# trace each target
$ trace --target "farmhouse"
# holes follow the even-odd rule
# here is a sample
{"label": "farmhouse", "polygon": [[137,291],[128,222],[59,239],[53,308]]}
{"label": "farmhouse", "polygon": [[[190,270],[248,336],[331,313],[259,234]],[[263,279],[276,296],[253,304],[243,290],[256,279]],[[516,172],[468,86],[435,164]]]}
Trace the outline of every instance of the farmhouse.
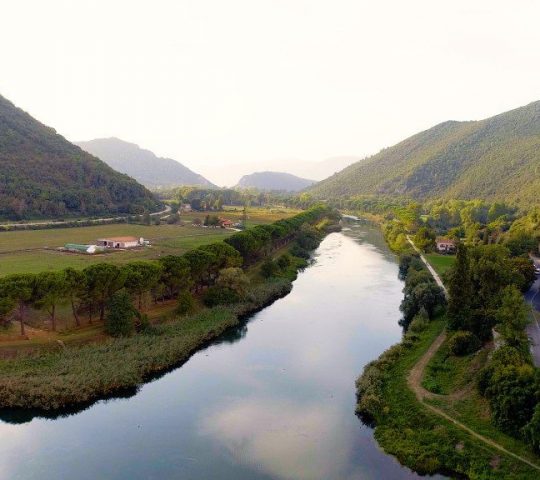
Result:
{"label": "farmhouse", "polygon": [[440,237],[436,239],[436,247],[438,252],[443,253],[451,253],[455,252],[456,248],[456,245],[454,240],[447,238]]}
{"label": "farmhouse", "polygon": [[144,239],[131,236],[124,236],[120,237],[113,237],[98,239],[97,244],[99,246],[107,248],[115,248],[124,249],[137,247],[144,244]]}

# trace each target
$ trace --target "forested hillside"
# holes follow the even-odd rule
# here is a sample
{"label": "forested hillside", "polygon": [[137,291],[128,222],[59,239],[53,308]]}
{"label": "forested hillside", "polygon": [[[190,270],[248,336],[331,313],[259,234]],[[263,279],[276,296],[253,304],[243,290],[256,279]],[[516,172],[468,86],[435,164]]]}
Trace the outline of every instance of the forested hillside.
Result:
{"label": "forested hillside", "polygon": [[237,186],[241,188],[255,188],[260,190],[277,191],[288,191],[292,192],[299,191],[313,185],[315,181],[303,178],[284,172],[273,172],[268,171],[264,172],[258,172],[248,175],[243,176],[240,180]]}
{"label": "forested hillside", "polygon": [[204,177],[194,172],[180,163],[172,159],[159,157],[149,150],[141,149],[138,145],[115,138],[104,138],[83,142],[76,142],[80,147],[91,154],[95,155],[117,171],[127,174],[149,188],[170,187],[193,185],[211,187],[215,186]]}
{"label": "forested hillside", "polygon": [[141,212],[145,209],[155,209],[159,204],[147,189],[126,175],[120,174],[98,159],[85,152],[56,133],[55,130],[42,124],[4,98],[0,95],[0,218],[19,219],[34,217],[58,218],[63,216],[84,215],[96,215],[134,212]]}
{"label": "forested hillside", "polygon": [[523,204],[540,203],[540,101],[525,106],[481,121],[456,122],[449,121],[417,134],[392,147],[385,149],[363,162],[354,164],[314,186],[311,191],[316,197],[327,198],[349,195],[379,194],[410,197],[418,200],[439,198],[504,200]]}

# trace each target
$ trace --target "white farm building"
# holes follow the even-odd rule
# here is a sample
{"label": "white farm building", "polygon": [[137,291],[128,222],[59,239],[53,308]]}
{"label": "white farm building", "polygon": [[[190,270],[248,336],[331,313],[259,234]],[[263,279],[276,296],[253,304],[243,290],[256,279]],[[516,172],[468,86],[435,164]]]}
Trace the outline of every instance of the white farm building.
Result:
{"label": "white farm building", "polygon": [[112,248],[125,249],[137,247],[144,244],[144,239],[130,236],[124,236],[120,237],[113,237],[98,239],[97,244],[99,246],[107,248]]}

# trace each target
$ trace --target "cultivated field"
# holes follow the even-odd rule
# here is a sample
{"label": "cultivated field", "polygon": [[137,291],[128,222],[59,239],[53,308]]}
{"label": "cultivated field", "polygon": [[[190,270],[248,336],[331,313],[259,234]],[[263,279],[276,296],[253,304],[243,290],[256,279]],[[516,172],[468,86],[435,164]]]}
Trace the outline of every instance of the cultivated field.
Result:
{"label": "cultivated field", "polygon": [[[16,273],[37,273],[42,271],[63,269],[67,267],[82,268],[92,263],[107,262],[121,264],[137,259],[153,259],[170,254],[181,254],[190,249],[227,238],[234,231],[218,228],[208,228],[191,226],[192,220],[197,217],[203,219],[206,215],[205,211],[181,215],[185,225],[156,225],[120,224],[58,229],[0,232],[0,276]],[[116,251],[95,255],[61,252],[56,249],[69,243],[94,244],[98,238],[111,236],[128,236],[143,237],[151,242],[151,246],[127,251]],[[248,213],[248,226],[272,222],[296,214],[296,210],[282,210],[250,209]],[[219,212],[220,216],[235,220],[242,219],[242,209]]]}

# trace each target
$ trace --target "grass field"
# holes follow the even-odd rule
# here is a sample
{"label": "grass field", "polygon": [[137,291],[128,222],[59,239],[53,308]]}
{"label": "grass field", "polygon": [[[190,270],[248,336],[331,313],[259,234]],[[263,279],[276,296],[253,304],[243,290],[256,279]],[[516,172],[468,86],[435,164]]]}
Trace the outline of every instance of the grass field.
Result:
{"label": "grass field", "polygon": [[[16,273],[37,273],[43,271],[59,270],[67,267],[82,268],[88,265],[105,261],[118,264],[140,259],[155,259],[168,254],[181,254],[188,250],[198,246],[222,240],[235,233],[231,230],[197,227],[190,225],[194,217],[204,219],[206,212],[195,212],[181,216],[186,226],[172,225],[148,226],[136,224],[118,224],[71,228],[6,232],[0,232],[0,276]],[[67,243],[93,244],[99,238],[109,236],[128,236],[143,237],[151,242],[151,247],[125,251],[117,251],[96,255],[77,254],[58,251],[57,247],[62,247]],[[297,210],[281,209],[248,209],[248,226],[269,223],[297,214]],[[239,207],[235,210],[228,209],[218,215],[234,220],[242,218],[242,211]]]}
{"label": "grass field", "polygon": [[433,253],[435,254],[427,254],[426,257],[429,262],[433,267],[439,275],[442,275],[448,270],[452,267],[455,261],[455,256],[449,255],[442,255]]}

